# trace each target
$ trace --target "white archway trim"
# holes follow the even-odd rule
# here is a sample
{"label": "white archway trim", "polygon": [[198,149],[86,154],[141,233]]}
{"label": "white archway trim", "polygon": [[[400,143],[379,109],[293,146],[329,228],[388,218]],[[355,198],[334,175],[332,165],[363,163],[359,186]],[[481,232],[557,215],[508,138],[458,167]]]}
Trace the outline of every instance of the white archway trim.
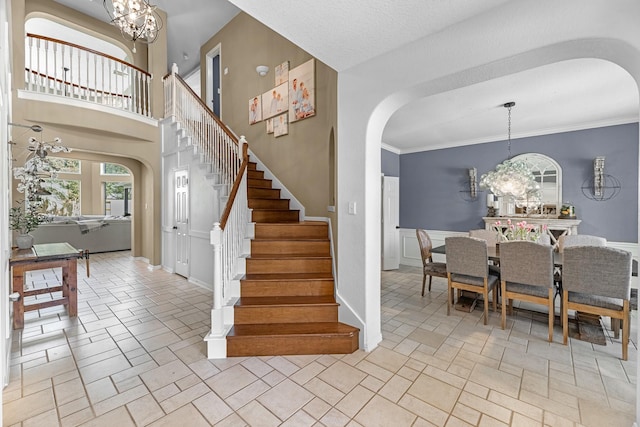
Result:
{"label": "white archway trim", "polygon": [[[373,349],[381,341],[380,322],[380,195],[378,181],[381,172],[380,151],[384,126],[397,109],[413,100],[560,61],[582,58],[598,58],[610,61],[627,70],[638,84],[640,80],[640,50],[625,41],[605,38],[582,38],[543,46],[438,77],[422,80],[418,72],[424,70],[419,63],[424,57],[406,52],[406,63],[398,63],[400,52],[394,52],[377,59],[376,63],[390,63],[396,68],[411,70],[402,74],[395,87],[391,84],[380,84],[380,79],[366,73],[375,73],[378,77],[383,70],[375,68],[368,72],[366,66],[340,73],[338,87],[338,133],[342,142],[338,144],[338,174],[340,178],[340,190],[338,196],[338,254],[349,254],[348,262],[338,262],[338,281],[349,286],[343,288],[343,297],[365,323],[361,344],[366,351]],[[353,202],[365,208],[350,216],[347,208]],[[498,53],[486,53],[489,59]]]}

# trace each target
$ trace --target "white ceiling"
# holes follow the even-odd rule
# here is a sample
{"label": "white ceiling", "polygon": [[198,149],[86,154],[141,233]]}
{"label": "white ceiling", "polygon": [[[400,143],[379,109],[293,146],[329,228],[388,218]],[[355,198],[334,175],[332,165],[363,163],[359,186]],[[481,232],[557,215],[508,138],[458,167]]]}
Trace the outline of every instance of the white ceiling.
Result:
{"label": "white ceiling", "polygon": [[[506,139],[507,127],[507,114],[502,104],[509,101],[517,102],[512,112],[512,138],[638,121],[638,89],[629,74],[616,65],[597,59],[579,59],[554,64],[415,101],[398,110],[391,118],[384,131],[383,140],[385,147],[401,153]],[[348,72],[350,68],[411,42],[437,33],[451,26],[462,25],[481,14],[500,12],[507,0],[406,0],[398,3],[385,0],[323,0],[279,0],[270,2],[250,0],[155,0],[155,4],[168,13],[169,63],[177,62],[183,74],[197,66],[200,46],[226,24],[241,9],[295,43],[323,62],[340,72]],[[108,20],[101,0],[55,0],[61,3],[102,20]],[[616,22],[616,8],[607,8],[609,22]],[[184,52],[190,57],[184,61]]]}

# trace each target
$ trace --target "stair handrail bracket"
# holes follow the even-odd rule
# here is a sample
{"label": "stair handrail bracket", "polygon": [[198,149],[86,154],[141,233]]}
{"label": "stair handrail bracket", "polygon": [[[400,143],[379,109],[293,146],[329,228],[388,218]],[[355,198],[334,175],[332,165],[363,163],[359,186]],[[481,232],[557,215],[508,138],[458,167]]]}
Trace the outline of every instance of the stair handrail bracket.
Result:
{"label": "stair handrail bracket", "polygon": [[241,261],[244,242],[249,230],[250,214],[247,195],[248,146],[244,135],[238,139],[230,129],[224,125],[178,74],[178,68],[174,63],[171,72],[164,78],[165,110],[165,117],[170,117],[190,139],[202,162],[211,166],[211,170],[219,176],[219,183],[229,189],[227,201],[220,220],[214,224],[210,234],[210,240],[213,250],[213,298],[211,316],[212,326],[210,334],[206,337],[209,358],[226,358],[226,335],[233,324],[233,299],[239,297],[239,292],[234,290],[232,283],[243,268]]}

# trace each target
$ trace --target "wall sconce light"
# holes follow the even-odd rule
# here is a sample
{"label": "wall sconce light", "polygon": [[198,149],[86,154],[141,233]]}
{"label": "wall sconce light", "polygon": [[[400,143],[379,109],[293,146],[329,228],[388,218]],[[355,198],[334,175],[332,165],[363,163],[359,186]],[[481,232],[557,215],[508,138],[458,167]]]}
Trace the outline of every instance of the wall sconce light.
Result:
{"label": "wall sconce light", "polygon": [[265,65],[260,65],[256,67],[256,72],[262,77],[266,76],[266,75],[269,71],[269,67]]}
{"label": "wall sconce light", "polygon": [[469,168],[468,172],[469,174],[469,192],[472,199],[475,199],[477,196],[477,169],[475,168]]}
{"label": "wall sconce light", "polygon": [[586,197],[595,201],[604,201],[609,200],[616,196],[621,191],[621,185],[619,180],[613,176],[604,173],[605,156],[597,156],[593,162],[593,176],[585,181],[582,186],[582,191],[585,196]]}
{"label": "wall sconce light", "polygon": [[593,163],[594,173],[594,196],[599,197],[603,196],[604,190],[604,167],[605,157],[600,156],[595,158]]}

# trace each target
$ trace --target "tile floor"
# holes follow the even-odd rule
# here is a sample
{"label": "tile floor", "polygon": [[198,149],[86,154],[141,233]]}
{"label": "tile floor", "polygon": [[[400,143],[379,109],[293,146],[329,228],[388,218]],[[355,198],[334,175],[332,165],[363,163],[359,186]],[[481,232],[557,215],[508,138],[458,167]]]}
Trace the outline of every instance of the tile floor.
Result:
{"label": "tile floor", "polygon": [[[163,271],[149,271],[145,263],[132,259],[127,252],[93,255],[91,279],[84,277],[83,263],[79,263],[79,318],[69,319],[60,307],[28,313],[23,333],[15,333],[10,383],[4,391],[4,426],[255,426],[524,426],[632,426],[636,403],[637,311],[634,315],[629,361],[620,361],[620,343],[610,342],[603,347],[576,340],[563,347],[561,329],[557,326],[553,344],[546,341],[546,323],[534,320],[524,311],[509,319],[508,330],[500,330],[498,313],[490,313],[490,324],[483,327],[480,308],[469,314],[457,311],[446,317],[446,281],[436,278],[430,295],[420,298],[421,273],[419,268],[407,267],[382,274],[382,317],[383,341],[372,353],[358,351],[350,355],[324,355],[285,357],[259,357],[206,360],[203,336],[208,332],[211,293]],[[36,280],[50,280],[51,271]]]}

